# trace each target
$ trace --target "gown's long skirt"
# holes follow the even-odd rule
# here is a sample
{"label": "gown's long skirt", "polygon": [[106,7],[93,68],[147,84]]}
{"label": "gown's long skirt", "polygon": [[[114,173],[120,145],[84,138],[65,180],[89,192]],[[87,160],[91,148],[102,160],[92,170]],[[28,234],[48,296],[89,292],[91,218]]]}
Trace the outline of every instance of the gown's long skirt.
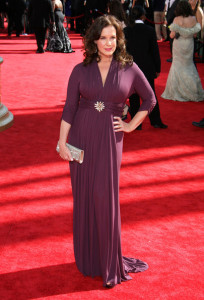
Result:
{"label": "gown's long skirt", "polygon": [[192,101],[198,102],[204,100],[204,91],[202,87],[198,72],[193,61],[194,47],[194,42],[193,38],[183,38],[181,35],[178,39],[174,39],[173,44],[173,61],[169,73],[166,85],[165,90],[161,96],[166,99],[169,99],[183,102]]}
{"label": "gown's long skirt", "polygon": [[64,16],[61,10],[59,9],[55,9],[55,15],[56,33],[52,32],[52,27],[49,31],[48,40],[46,51],[54,52],[58,52],[69,53],[74,52],[71,46],[71,43],[65,28],[64,27],[63,23],[64,19]]}
{"label": "gown's long skirt", "polygon": [[141,272],[148,268],[147,264],[137,259],[122,257],[121,246],[121,222],[119,202],[119,172],[121,163],[123,142],[123,132],[115,133],[113,129],[113,115],[121,108],[112,106],[112,104],[105,103],[106,109],[100,112],[95,109],[93,102],[83,100],[78,110],[71,128],[69,136],[69,143],[84,150],[84,162],[80,164],[76,162],[70,162],[71,177],[74,201],[73,229],[74,239],[74,250],[77,267],[84,275],[93,276],[102,276],[104,286],[109,282],[113,285],[131,279],[127,272]]}

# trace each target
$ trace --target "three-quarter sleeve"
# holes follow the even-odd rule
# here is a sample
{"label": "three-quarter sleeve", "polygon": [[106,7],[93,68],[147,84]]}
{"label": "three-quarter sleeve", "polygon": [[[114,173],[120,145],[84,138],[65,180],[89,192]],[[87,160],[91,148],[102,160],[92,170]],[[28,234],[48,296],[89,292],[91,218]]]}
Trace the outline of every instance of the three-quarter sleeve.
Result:
{"label": "three-quarter sleeve", "polygon": [[131,75],[133,76],[132,81],[132,85],[131,94],[135,93],[139,95],[142,100],[142,103],[139,109],[139,111],[148,111],[148,115],[151,112],[156,104],[156,100],[154,92],[151,87],[149,83],[143,73],[135,63],[133,63],[132,69],[132,73]]}
{"label": "three-quarter sleeve", "polygon": [[70,124],[72,124],[73,121],[78,108],[80,97],[79,85],[80,83],[80,65],[77,65],[73,70],[70,76],[68,84],[67,92],[67,96],[65,105],[63,110],[62,117],[63,120]]}

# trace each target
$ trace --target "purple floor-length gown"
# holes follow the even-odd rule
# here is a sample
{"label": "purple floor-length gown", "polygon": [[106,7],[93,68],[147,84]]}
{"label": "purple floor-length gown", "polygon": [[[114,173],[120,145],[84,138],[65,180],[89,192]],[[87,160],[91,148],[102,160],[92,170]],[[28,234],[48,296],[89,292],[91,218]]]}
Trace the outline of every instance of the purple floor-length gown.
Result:
{"label": "purple floor-length gown", "polygon": [[[134,64],[121,69],[118,63],[113,59],[111,63],[107,77],[104,86],[103,85],[98,63],[95,61],[88,65],[78,64],[73,70],[69,80],[66,103],[63,112],[62,119],[70,124],[71,127],[68,139],[69,143],[84,150],[84,162],[80,164],[76,162],[70,162],[70,166],[71,178],[74,202],[73,228],[74,242],[74,250],[77,267],[84,275],[93,276],[102,276],[104,286],[109,282],[113,285],[131,279],[127,272],[141,272],[148,268],[147,264],[137,259],[123,257],[121,250],[121,223],[119,201],[119,174],[122,156],[123,138],[123,132],[114,133],[113,122],[113,116],[121,116],[126,99],[133,93],[138,93],[143,100],[140,111],[146,110],[150,112],[154,106],[156,102],[154,94],[149,84],[140,69]],[[103,103],[105,107],[102,111],[97,110],[95,105],[97,101]]]}

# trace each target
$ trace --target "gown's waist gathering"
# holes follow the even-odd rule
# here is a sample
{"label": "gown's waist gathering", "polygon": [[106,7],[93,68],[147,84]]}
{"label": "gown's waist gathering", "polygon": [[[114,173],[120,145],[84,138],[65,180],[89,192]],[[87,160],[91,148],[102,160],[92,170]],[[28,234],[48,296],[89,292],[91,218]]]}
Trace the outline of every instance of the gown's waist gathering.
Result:
{"label": "gown's waist gathering", "polygon": [[124,105],[123,103],[103,102],[105,101],[99,100],[94,101],[92,100],[88,100],[84,98],[81,98],[79,104],[79,108],[82,109],[92,109],[99,112],[100,113],[106,112],[107,111],[112,113],[115,115],[121,115],[123,111]]}

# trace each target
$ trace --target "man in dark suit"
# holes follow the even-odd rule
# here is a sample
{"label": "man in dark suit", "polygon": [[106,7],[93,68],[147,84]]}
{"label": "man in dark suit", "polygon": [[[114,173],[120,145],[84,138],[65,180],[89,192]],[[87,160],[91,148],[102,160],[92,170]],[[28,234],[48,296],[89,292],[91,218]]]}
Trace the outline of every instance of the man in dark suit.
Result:
{"label": "man in dark suit", "polygon": [[167,13],[166,16],[167,24],[168,26],[172,24],[175,17],[175,10],[180,0],[168,0],[166,9]]}
{"label": "man in dark suit", "polygon": [[[143,72],[151,86],[155,93],[154,79],[158,77],[160,72],[161,64],[159,50],[155,30],[150,26],[146,25],[143,21],[145,18],[145,11],[143,7],[139,6],[135,6],[132,11],[132,18],[135,25],[124,28],[124,31],[127,43],[127,50],[133,57],[134,62],[136,63]],[[168,127],[167,125],[163,124],[160,115],[159,105],[157,99],[157,103],[153,110],[150,114],[149,117],[151,125],[156,128],[162,128],[164,129]],[[139,109],[140,105],[140,99],[138,94],[131,95],[129,100],[130,104],[130,108],[129,111],[132,119]],[[136,129],[141,129],[141,125],[140,127]]]}
{"label": "man in dark suit", "polygon": [[53,12],[51,0],[31,0],[29,6],[28,11],[28,15],[30,22],[32,28],[33,28],[36,38],[38,48],[36,52],[37,53],[44,53],[44,47],[47,29],[50,23],[50,20],[53,24],[54,22],[54,14]]}
{"label": "man in dark suit", "polygon": [[26,8],[26,5],[25,0],[8,0],[8,35],[11,36],[14,27],[16,31],[16,36],[19,37],[23,30],[23,15]]}

